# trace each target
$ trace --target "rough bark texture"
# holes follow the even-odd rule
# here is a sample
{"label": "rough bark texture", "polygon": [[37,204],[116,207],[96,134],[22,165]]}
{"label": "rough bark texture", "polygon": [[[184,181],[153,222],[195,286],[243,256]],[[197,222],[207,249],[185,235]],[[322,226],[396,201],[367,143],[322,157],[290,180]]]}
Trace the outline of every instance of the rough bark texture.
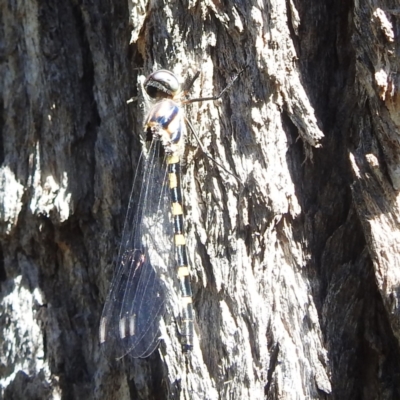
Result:
{"label": "rough bark texture", "polygon": [[[400,166],[399,61],[400,1],[337,2],[316,0],[224,1],[153,1],[43,2],[10,0],[1,3],[0,64],[1,88],[0,197],[0,382],[3,399],[400,399],[400,255],[399,213]],[[166,315],[161,346],[149,359],[107,360],[98,343],[99,318],[111,279],[133,175],[140,150],[139,136],[143,119],[143,99],[139,83],[142,77],[162,66],[185,78],[201,68],[202,74],[194,87],[193,96],[205,96],[220,91],[245,64],[248,68],[223,100],[187,106],[187,113],[212,157],[239,177],[240,183],[203,156],[194,139],[188,136],[184,180],[188,243],[192,274],[196,328],[195,347],[189,357],[181,353],[175,315]]]}

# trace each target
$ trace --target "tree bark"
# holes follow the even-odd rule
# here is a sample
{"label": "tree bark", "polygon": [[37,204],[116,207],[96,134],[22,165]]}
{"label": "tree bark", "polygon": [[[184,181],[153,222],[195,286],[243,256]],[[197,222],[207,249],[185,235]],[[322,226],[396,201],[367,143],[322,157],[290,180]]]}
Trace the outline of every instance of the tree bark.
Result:
{"label": "tree bark", "polygon": [[[323,2],[319,0],[271,0],[267,2],[169,1],[132,1],[128,3],[101,0],[97,2],[2,2],[1,18],[0,275],[0,384],[3,399],[400,399],[400,262],[399,206],[400,162],[398,71],[400,12],[399,1],[382,3],[378,9],[374,2]],[[239,178],[235,179],[203,155],[191,134],[186,139],[184,178],[185,215],[195,314],[194,350],[183,355],[179,340],[179,315],[165,314],[160,348],[147,359],[109,359],[101,350],[98,337],[99,320],[112,277],[131,186],[141,148],[140,139],[144,118],[143,77],[160,68],[168,69],[184,79],[202,71],[190,95],[203,98],[220,92],[245,65],[245,71],[220,101],[191,104],[185,109],[204,146],[216,161]]]}

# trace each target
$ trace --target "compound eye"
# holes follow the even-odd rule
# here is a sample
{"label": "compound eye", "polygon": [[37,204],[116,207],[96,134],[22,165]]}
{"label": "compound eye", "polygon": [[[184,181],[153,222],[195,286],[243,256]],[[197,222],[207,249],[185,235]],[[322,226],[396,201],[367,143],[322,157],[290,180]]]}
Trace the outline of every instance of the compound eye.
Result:
{"label": "compound eye", "polygon": [[147,77],[144,83],[145,90],[150,97],[155,98],[173,98],[180,90],[180,85],[178,80],[176,76],[171,72],[167,70],[158,70]]}

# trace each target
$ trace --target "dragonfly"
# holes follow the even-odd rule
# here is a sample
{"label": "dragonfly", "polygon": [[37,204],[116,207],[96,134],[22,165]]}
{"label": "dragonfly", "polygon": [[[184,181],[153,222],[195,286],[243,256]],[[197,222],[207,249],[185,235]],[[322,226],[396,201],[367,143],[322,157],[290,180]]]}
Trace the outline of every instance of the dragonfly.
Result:
{"label": "dragonfly", "polygon": [[[181,162],[188,125],[190,127],[204,154],[228,173],[233,175],[212,158],[203,147],[193,127],[185,116],[183,106],[188,103],[217,100],[225,93],[244,70],[240,71],[222,91],[216,96],[188,99],[188,92],[201,72],[197,72],[189,83],[186,90],[182,90],[177,76],[170,71],[162,69],[152,73],[146,79],[143,85],[147,96],[154,102],[144,122],[144,130],[149,149],[142,152],[132,188],[113,279],[103,310],[100,322],[99,335],[100,343],[118,359],[128,354],[134,358],[146,358],[154,352],[160,341],[160,322],[165,312],[169,292],[179,287],[180,309],[180,335],[183,353],[189,352],[193,349],[194,316],[189,264],[186,246],[183,209],[183,198],[181,184]],[[167,286],[167,280],[162,277],[169,275],[169,269],[175,265],[175,281],[172,288]]]}

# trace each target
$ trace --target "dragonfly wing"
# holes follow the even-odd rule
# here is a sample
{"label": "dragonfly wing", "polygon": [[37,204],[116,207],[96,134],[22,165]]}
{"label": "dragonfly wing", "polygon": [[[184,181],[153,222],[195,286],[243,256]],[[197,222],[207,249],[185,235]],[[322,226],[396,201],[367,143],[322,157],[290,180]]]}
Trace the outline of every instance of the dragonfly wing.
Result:
{"label": "dragonfly wing", "polygon": [[121,273],[116,276],[112,284],[112,288],[104,309],[100,329],[100,342],[108,341],[106,348],[116,359],[128,354],[134,358],[143,358],[149,356],[156,348],[160,339],[159,328],[160,320],[165,310],[165,291],[161,281],[149,260],[142,252],[136,251],[125,254]]}
{"label": "dragonfly wing", "polygon": [[[100,325],[100,342],[105,344],[106,351],[111,353],[118,358],[128,354],[134,358],[143,358],[149,356],[156,348],[160,339],[159,324],[165,310],[166,291],[161,279],[162,271],[172,265],[173,259],[173,252],[171,226],[168,216],[169,200],[166,182],[166,173],[165,162],[160,162],[159,156],[160,146],[159,142],[153,141],[147,157],[142,157],[141,172],[136,175],[125,221],[121,244],[117,261],[117,266],[108,296],[104,308]],[[142,176],[141,183],[138,176]]]}

